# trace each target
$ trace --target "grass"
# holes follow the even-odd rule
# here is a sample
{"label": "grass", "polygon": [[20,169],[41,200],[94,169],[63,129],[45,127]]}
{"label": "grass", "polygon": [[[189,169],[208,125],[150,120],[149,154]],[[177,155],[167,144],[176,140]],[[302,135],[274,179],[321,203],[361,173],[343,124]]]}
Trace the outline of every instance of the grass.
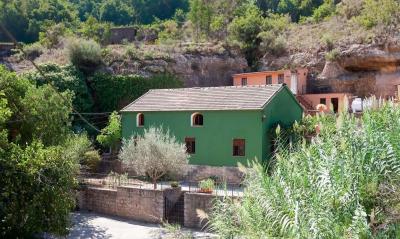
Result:
{"label": "grass", "polygon": [[398,223],[400,212],[399,176],[400,170],[400,107],[391,102],[379,103],[375,100],[371,108],[359,119],[345,112],[334,121],[324,119],[325,115],[320,116],[321,133],[314,137],[308,144],[304,139],[289,145],[280,144],[271,170],[256,162],[252,162],[246,174],[245,184],[246,188],[242,201],[234,201],[228,198],[216,203],[209,227],[223,238],[269,238],[273,237],[294,238],[398,238],[400,234]]}

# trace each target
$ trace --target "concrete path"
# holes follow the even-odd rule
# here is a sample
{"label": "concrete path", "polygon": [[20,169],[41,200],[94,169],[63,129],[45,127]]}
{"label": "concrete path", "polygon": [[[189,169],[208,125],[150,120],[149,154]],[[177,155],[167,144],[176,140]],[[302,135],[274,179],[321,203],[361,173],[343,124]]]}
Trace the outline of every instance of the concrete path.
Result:
{"label": "concrete path", "polygon": [[[160,225],[143,223],[109,216],[100,215],[95,213],[83,212],[72,213],[72,228],[70,229],[70,233],[66,238],[77,239],[85,239],[89,238],[104,239],[116,238],[117,239],[164,239],[175,238],[178,236],[171,235],[171,233],[162,228]],[[193,231],[185,229],[184,233],[187,237],[184,238],[199,238],[197,239],[215,238],[215,236],[211,234],[202,232]]]}

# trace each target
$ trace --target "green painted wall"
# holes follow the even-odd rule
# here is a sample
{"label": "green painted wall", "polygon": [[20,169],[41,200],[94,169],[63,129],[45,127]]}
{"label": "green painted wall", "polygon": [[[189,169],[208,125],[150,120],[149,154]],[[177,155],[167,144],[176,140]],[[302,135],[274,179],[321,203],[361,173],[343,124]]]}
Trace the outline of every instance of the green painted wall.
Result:
{"label": "green painted wall", "polygon": [[[204,122],[202,127],[192,127],[190,118],[193,112],[144,112],[145,118],[145,127],[162,125],[164,129],[169,128],[174,135],[183,142],[186,137],[194,137],[196,140],[196,152],[189,160],[191,164],[201,165],[222,166],[237,166],[237,161],[246,164],[247,160],[255,157],[260,158],[262,155],[262,138],[260,133],[262,128],[261,111],[199,111],[203,114]],[[122,117],[122,131],[124,140],[131,137],[135,132],[141,134],[145,128],[136,126],[136,112],[123,112]],[[245,156],[240,157],[236,156],[232,156],[232,143],[235,138],[246,139]]]}
{"label": "green painted wall", "polygon": [[[283,88],[272,100],[264,110],[244,111],[199,111],[203,114],[204,120],[204,125],[200,127],[191,127],[191,115],[196,111],[152,112],[143,112],[145,116],[145,128],[152,126],[158,126],[162,125],[164,129],[168,129],[180,140],[184,142],[185,137],[194,137],[196,140],[196,153],[190,157],[190,164],[217,166],[237,166],[238,161],[245,165],[248,159],[252,159],[256,158],[266,160],[269,153],[269,138],[267,133],[272,125],[277,122],[282,122],[290,124],[296,120],[300,120],[302,116],[302,110],[293,97],[287,88]],[[124,139],[127,139],[136,133],[143,134],[144,127],[136,127],[136,116],[138,112],[122,112],[122,135]],[[246,140],[245,151],[245,156],[232,156],[232,143],[235,138]],[[263,121],[263,115],[267,116]]]}
{"label": "green painted wall", "polygon": [[266,118],[263,122],[262,131],[263,132],[262,137],[263,160],[268,160],[271,154],[271,144],[272,138],[270,133],[272,128],[278,124],[284,127],[291,126],[295,121],[299,122],[302,118],[303,112],[302,108],[297,101],[294,96],[286,86],[272,99],[266,108],[264,108],[263,113]]}

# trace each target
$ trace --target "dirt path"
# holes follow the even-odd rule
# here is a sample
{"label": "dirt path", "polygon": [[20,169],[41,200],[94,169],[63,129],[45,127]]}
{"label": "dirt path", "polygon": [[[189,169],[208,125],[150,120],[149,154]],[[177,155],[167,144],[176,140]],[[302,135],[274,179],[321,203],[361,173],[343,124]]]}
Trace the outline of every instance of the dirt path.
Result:
{"label": "dirt path", "polygon": [[[140,222],[113,217],[101,215],[95,213],[83,212],[72,213],[72,227],[67,238],[76,239],[84,239],[88,238],[105,239],[113,238],[120,239],[157,239],[172,238],[160,225],[143,223]],[[210,234],[201,232],[184,230],[192,236],[191,238],[201,239],[216,238]]]}

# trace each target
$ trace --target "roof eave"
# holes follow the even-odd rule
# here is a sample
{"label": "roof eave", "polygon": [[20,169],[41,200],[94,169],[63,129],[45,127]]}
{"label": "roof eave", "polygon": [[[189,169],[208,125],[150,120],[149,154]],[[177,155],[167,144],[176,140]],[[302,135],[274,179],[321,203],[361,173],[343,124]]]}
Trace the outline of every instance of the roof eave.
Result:
{"label": "roof eave", "polygon": [[120,110],[120,112],[185,112],[190,111],[188,112],[199,111],[260,111],[264,109],[262,108],[253,108],[241,109],[231,108],[229,109],[179,109],[169,110],[161,109],[143,110],[133,110],[135,109],[127,110]]}

